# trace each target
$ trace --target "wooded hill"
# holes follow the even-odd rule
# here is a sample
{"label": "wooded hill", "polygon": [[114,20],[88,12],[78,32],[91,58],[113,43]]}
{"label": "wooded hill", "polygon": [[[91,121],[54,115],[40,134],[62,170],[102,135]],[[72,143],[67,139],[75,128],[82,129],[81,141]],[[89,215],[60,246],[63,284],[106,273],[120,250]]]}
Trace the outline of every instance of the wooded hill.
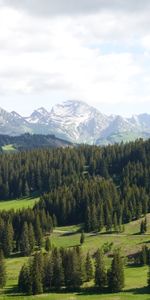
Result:
{"label": "wooded hill", "polygon": [[150,140],[145,142],[140,139],[135,142],[104,147],[90,146],[83,145],[77,148],[39,149],[28,151],[19,152],[15,154],[4,154],[0,155],[0,199],[18,198],[31,195],[36,192],[42,196],[40,202],[33,208],[38,211],[42,209],[47,214],[51,216],[55,215],[59,225],[64,225],[76,223],[85,223],[85,231],[100,230],[105,226],[108,231],[113,227],[120,231],[121,225],[135,219],[139,219],[143,215],[150,211],[150,188],[149,184],[150,172]]}
{"label": "wooded hill", "polygon": [[2,152],[19,151],[26,150],[30,150],[36,148],[52,148],[72,146],[72,143],[55,137],[55,135],[52,135],[28,134],[29,133],[18,136],[0,135],[0,151]]}

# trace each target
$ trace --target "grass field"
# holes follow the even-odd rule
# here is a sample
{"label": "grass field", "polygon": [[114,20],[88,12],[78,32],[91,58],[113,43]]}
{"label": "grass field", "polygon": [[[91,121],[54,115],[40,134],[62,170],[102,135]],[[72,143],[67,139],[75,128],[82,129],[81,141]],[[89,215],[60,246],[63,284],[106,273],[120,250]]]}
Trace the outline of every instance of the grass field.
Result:
{"label": "grass field", "polygon": [[[6,264],[8,276],[7,285],[5,289],[1,291],[0,295],[0,299],[12,299],[21,300],[25,299],[34,300],[85,300],[83,299],[92,300],[150,300],[150,290],[147,289],[147,277],[148,267],[135,267],[125,266],[125,287],[123,292],[116,294],[105,294],[101,295],[91,291],[89,293],[83,289],[83,291],[79,293],[55,293],[47,294],[36,296],[22,296],[17,294],[16,289],[17,282],[18,276],[20,269],[23,264],[29,258],[18,257],[13,257],[6,260]],[[121,247],[122,253],[126,255],[131,253],[141,248],[143,244],[150,246],[150,214],[147,215],[148,225],[148,234],[140,236],[139,232],[140,224],[141,220],[132,222],[132,223],[125,225],[125,229],[124,233],[118,234],[113,233],[111,234],[107,234],[104,232],[100,234],[91,233],[89,234],[85,234],[85,242],[82,247],[85,254],[89,249],[92,254],[98,247],[101,247],[104,243],[109,242],[113,242],[113,248],[117,247]],[[80,226],[69,226],[65,227],[57,227],[51,235],[50,238],[53,244],[60,247],[71,247],[79,245],[80,238],[80,234],[79,232]],[[107,257],[105,262],[110,263],[110,261]]]}
{"label": "grass field", "polygon": [[14,146],[14,145],[9,144],[9,145],[2,146],[2,148],[3,152],[7,152],[5,153],[10,152],[16,152],[17,151]]}
{"label": "grass field", "polygon": [[39,200],[38,196],[37,198],[26,198],[15,200],[4,201],[0,201],[0,210],[4,210],[7,211],[12,209],[16,210],[30,207],[31,208],[33,207],[35,203],[39,201]]}

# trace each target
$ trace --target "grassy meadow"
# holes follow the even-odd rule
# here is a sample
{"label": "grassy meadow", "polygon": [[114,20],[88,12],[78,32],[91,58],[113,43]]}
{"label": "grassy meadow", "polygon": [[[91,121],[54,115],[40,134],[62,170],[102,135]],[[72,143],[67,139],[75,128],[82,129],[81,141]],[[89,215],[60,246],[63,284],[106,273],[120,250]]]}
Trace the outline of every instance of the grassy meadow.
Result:
{"label": "grassy meadow", "polygon": [[8,144],[10,145],[6,145],[2,146],[2,148],[3,152],[7,153],[12,152],[16,152],[17,151],[15,147],[13,146],[15,145]]}
{"label": "grassy meadow", "polygon": [[25,208],[32,208],[35,204],[35,203],[39,201],[39,197],[35,198],[25,198],[14,200],[4,201],[0,201],[0,211],[4,210],[7,211],[11,210],[12,209],[17,210]]}
{"label": "grassy meadow", "polygon": [[[26,299],[33,300],[31,299],[44,300],[80,300],[84,299],[91,300],[131,300],[150,300],[150,291],[146,288],[147,282],[147,276],[148,268],[147,266],[141,267],[125,266],[125,287],[123,292],[116,294],[105,294],[101,295],[89,289],[89,292],[84,290],[84,286],[82,291],[78,293],[55,293],[47,294],[36,296],[24,296],[18,295],[16,289],[18,277],[19,272],[23,263],[27,261],[28,258],[24,257],[18,257],[15,255],[10,258],[6,260],[6,265],[8,277],[7,280],[7,284],[4,290],[1,290],[0,295],[0,299],[12,299],[21,300]],[[100,233],[91,233],[85,234],[85,242],[82,247],[85,254],[89,250],[92,254],[98,248],[107,243],[113,243],[112,250],[117,247],[121,247],[122,251],[122,254],[127,255],[132,253],[136,251],[141,248],[143,244],[150,246],[150,214],[147,215],[148,225],[148,233],[144,235],[140,235],[139,232],[140,224],[141,220],[132,222],[129,224],[125,225],[125,231],[120,234],[111,233],[113,234],[108,234],[104,232]],[[68,226],[66,227],[57,227],[51,235],[50,237],[51,241],[55,246],[64,247],[71,247],[79,245],[80,237],[80,226]],[[106,262],[109,266],[110,262],[110,259],[106,258]]]}

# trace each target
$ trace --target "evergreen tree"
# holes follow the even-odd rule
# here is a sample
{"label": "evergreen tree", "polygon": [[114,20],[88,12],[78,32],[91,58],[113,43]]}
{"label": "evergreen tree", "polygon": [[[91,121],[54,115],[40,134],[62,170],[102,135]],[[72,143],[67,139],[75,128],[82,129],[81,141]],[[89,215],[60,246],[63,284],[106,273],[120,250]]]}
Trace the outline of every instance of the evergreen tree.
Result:
{"label": "evergreen tree", "polygon": [[20,248],[21,251],[24,256],[28,256],[31,252],[30,244],[29,239],[29,234],[28,225],[26,221],[23,226],[21,237]]}
{"label": "evergreen tree", "polygon": [[93,276],[93,267],[92,260],[90,256],[89,252],[88,252],[86,257],[85,266],[86,280],[87,282],[91,280],[92,280]]}
{"label": "evergreen tree", "polygon": [[58,249],[54,249],[53,252],[52,256],[53,262],[53,287],[57,290],[58,290],[63,286],[64,282],[64,272],[63,268],[62,259],[60,253]]}
{"label": "evergreen tree", "polygon": [[33,226],[31,222],[28,227],[28,236],[30,248],[30,252],[31,254],[34,249],[35,245],[35,236]]}
{"label": "evergreen tree", "polygon": [[6,284],[6,271],[3,252],[4,251],[0,250],[0,288],[3,288]]}
{"label": "evergreen tree", "polygon": [[51,246],[51,242],[49,237],[47,237],[45,243],[45,249],[48,253],[51,249],[53,247]]}
{"label": "evergreen tree", "polygon": [[95,260],[95,283],[96,287],[98,287],[100,291],[103,291],[104,287],[105,288],[107,281],[107,279],[105,267],[103,255],[101,250],[99,250],[101,249],[97,250]]}
{"label": "evergreen tree", "polygon": [[147,218],[145,218],[144,221],[144,233],[148,232],[147,231]]}
{"label": "evergreen tree", "polygon": [[28,295],[31,295],[33,293],[32,288],[32,280],[30,267],[27,265],[23,265],[20,272],[18,280],[18,287],[19,291]]}
{"label": "evergreen tree", "polygon": [[42,231],[40,221],[39,216],[37,215],[35,223],[35,236],[37,244],[41,249],[42,246]]}
{"label": "evergreen tree", "polygon": [[42,294],[43,292],[43,282],[42,282],[43,280],[41,272],[41,266],[39,264],[39,256],[37,252],[34,256],[32,264],[31,272],[32,278],[32,290],[34,295],[38,294]]}
{"label": "evergreen tree", "polygon": [[12,224],[8,221],[5,225],[3,233],[2,241],[4,254],[6,257],[10,256],[11,252],[12,254],[13,246],[13,240],[14,234]]}
{"label": "evergreen tree", "polygon": [[82,245],[85,241],[85,235],[83,231],[82,232],[80,238],[80,244]]}
{"label": "evergreen tree", "polygon": [[116,250],[114,254],[114,256],[112,261],[111,268],[108,273],[108,286],[110,291],[113,292],[118,292],[122,290],[124,286],[124,272],[123,261],[121,257],[120,252],[119,250]]}
{"label": "evergreen tree", "polygon": [[140,233],[142,234],[146,233],[144,231],[144,223],[142,219],[140,226]]}
{"label": "evergreen tree", "polygon": [[148,287],[150,287],[150,265],[148,268],[147,281]]}
{"label": "evergreen tree", "polygon": [[140,256],[141,265],[146,265],[147,264],[148,256],[147,258],[148,254],[148,251],[147,246],[143,245],[145,246],[142,246],[141,257]]}

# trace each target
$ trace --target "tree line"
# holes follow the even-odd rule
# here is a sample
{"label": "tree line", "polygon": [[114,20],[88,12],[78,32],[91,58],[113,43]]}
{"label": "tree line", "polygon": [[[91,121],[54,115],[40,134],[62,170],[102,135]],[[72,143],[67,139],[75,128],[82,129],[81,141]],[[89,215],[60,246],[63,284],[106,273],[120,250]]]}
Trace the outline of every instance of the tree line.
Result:
{"label": "tree line", "polygon": [[15,212],[14,210],[8,211],[4,211],[0,212],[0,248],[3,252],[5,257],[9,257],[13,252],[20,252],[22,256],[27,256],[31,254],[36,247],[40,249],[43,245],[43,236],[52,232],[57,223],[55,215],[51,216],[50,217],[49,213],[44,210],[30,209],[25,209]]}
{"label": "tree line", "polygon": [[79,290],[84,282],[88,282],[94,279],[96,289],[100,292],[104,292],[106,290],[112,292],[118,292],[122,290],[124,286],[124,269],[123,260],[120,254],[120,250],[115,250],[112,261],[111,266],[107,271],[106,267],[103,254],[99,248],[96,252],[93,259],[88,252],[85,259],[82,252],[81,247],[75,247],[72,249],[61,249],[55,248],[50,252],[46,254],[42,254],[42,252],[36,252],[34,256],[29,260],[27,264],[23,265],[19,275],[18,285],[19,291],[28,294],[40,294],[44,292],[56,291],[60,291],[61,289],[65,289],[69,291],[75,291]]}

